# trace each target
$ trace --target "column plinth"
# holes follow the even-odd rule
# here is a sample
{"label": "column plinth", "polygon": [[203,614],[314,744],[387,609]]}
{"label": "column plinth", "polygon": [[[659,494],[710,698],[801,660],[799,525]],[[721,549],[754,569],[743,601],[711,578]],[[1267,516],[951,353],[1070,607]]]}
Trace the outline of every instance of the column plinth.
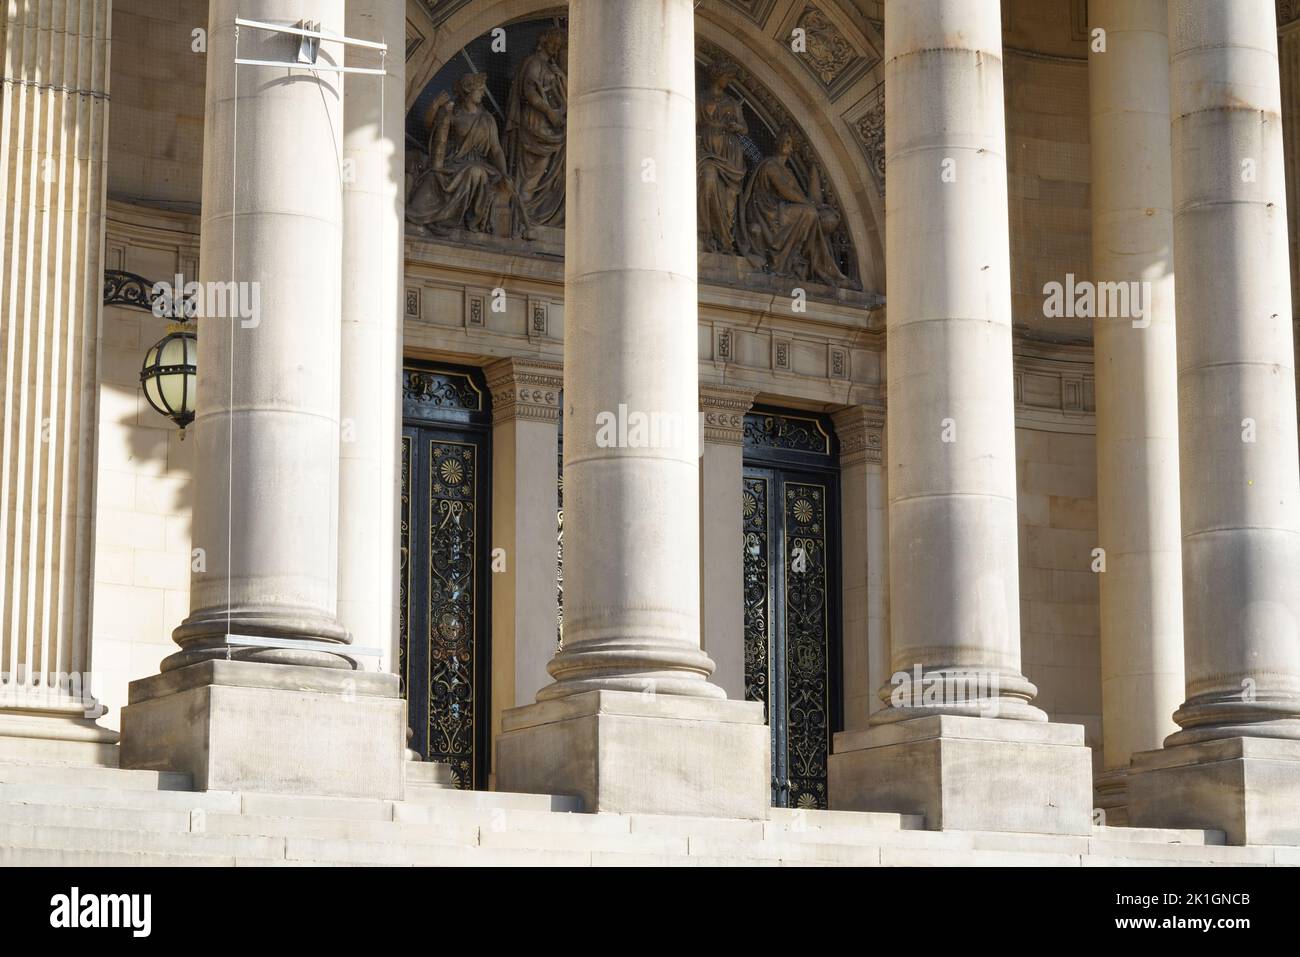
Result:
{"label": "column plinth", "polygon": [[[569,7],[570,76],[567,145],[564,408],[565,568],[564,649],[547,666],[554,682],[539,691],[536,704],[505,713],[498,749],[498,787],[580,794],[588,810],[767,816],[769,743],[759,703],[727,701],[723,690],[708,680],[715,666],[700,647],[698,325],[693,1],[689,0],[576,0]],[[717,796],[702,802],[699,783],[714,782]],[[639,757],[626,763],[612,757],[627,748]]]}
{"label": "column plinth", "polygon": [[885,53],[887,202],[888,467],[891,679],[881,693],[888,705],[871,714],[869,730],[837,733],[830,762],[831,807],[923,813],[928,826],[1086,834],[1091,826],[1090,758],[1080,726],[1050,725],[1033,702],[1037,688],[1021,673],[1009,236],[1000,6],[998,0],[887,0]]}

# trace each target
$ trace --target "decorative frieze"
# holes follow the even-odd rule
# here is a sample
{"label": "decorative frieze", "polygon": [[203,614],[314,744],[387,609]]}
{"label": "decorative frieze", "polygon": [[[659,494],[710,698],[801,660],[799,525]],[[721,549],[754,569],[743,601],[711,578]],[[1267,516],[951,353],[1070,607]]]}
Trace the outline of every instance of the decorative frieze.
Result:
{"label": "decorative frieze", "polygon": [[847,349],[832,344],[828,349],[828,377],[834,379],[849,379],[849,354]]}
{"label": "decorative frieze", "polygon": [[529,338],[550,338],[549,309],[549,301],[542,299],[538,299],[530,297],[528,301],[529,325]]}
{"label": "decorative frieze", "polygon": [[706,442],[738,446],[743,444],[744,417],[752,407],[756,393],[752,390],[722,386],[702,385],[700,389],[699,402],[700,411],[703,418],[704,438]]}
{"label": "decorative frieze", "polygon": [[563,367],[561,363],[541,360],[509,358],[497,361],[486,368],[487,385],[492,395],[494,424],[499,424],[515,419],[524,419],[558,423],[561,410],[561,397],[563,385]]}
{"label": "decorative frieze", "polygon": [[884,405],[859,405],[844,409],[831,415],[839,443],[841,465],[845,467],[864,463],[883,466],[886,421]]}
{"label": "decorative frieze", "polygon": [[788,372],[792,371],[791,358],[791,339],[774,337],[772,341],[772,368],[776,371]]}

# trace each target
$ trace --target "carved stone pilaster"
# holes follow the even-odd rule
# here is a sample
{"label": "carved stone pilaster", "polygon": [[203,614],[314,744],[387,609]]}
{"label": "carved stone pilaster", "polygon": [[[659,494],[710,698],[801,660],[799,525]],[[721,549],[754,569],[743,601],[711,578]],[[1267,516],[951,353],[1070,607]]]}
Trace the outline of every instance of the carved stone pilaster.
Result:
{"label": "carved stone pilaster", "polygon": [[536,359],[506,358],[493,363],[485,368],[487,383],[492,395],[494,425],[516,419],[558,422],[561,409],[561,394],[563,383],[563,365],[558,362]]}
{"label": "carved stone pilaster", "polygon": [[845,467],[865,463],[883,466],[885,433],[885,410],[883,406],[871,405],[860,405],[847,408],[833,414],[832,419],[839,440],[841,465]]}
{"label": "carved stone pilaster", "polygon": [[744,417],[752,407],[756,394],[753,390],[707,385],[700,388],[699,407],[704,420],[704,438],[706,442],[739,446],[743,444],[743,433]]}

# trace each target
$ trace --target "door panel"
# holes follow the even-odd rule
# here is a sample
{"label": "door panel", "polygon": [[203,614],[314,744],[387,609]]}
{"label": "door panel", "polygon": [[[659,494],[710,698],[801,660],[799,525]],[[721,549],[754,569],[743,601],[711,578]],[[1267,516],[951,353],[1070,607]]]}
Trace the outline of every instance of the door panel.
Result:
{"label": "door panel", "polygon": [[[407,697],[412,747],[427,760],[450,763],[457,788],[483,787],[486,783],[488,594],[488,497],[490,493],[489,432],[471,417],[447,414],[459,410],[407,401],[402,439],[400,528],[401,566],[399,621],[401,632],[399,671]],[[469,376],[452,370],[407,369],[408,387],[412,371],[425,380]],[[439,387],[433,394],[451,395],[455,390]]]}
{"label": "door panel", "polygon": [[757,411],[753,416],[767,422],[747,423],[743,495],[743,574],[746,698],[764,703],[772,735],[773,805],[824,809],[827,805],[827,761],[831,739],[840,719],[839,691],[838,478],[831,435],[814,419],[812,429],[804,418]]}

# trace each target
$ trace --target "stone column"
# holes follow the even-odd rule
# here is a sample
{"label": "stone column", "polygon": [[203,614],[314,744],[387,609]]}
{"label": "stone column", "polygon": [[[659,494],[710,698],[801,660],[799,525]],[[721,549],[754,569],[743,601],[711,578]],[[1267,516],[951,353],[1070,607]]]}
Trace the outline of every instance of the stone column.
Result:
{"label": "stone column", "polygon": [[498,781],[501,788],[580,793],[589,810],[634,810],[764,817],[767,805],[767,736],[760,703],[726,702],[723,690],[708,681],[714,665],[699,647],[698,341],[695,197],[694,3],[690,0],[575,0],[569,7],[570,76],[567,161],[564,426],[565,512],[565,648],[548,666],[555,681],[538,694],[539,704],[505,714],[498,754]]}
{"label": "stone column", "polygon": [[1182,729],[1166,740],[1166,749],[1136,755],[1130,786],[1130,816],[1134,823],[1220,828],[1236,843],[1300,843],[1300,589],[1300,485],[1279,74],[1274,6],[1269,0],[1239,0],[1230,4],[1197,0],[1169,0],[1173,132],[1175,263],[1179,287],[1179,362],[1186,679],[1186,699],[1174,717]]}
{"label": "stone column", "polygon": [[1020,672],[1019,607],[1010,278],[1000,10],[998,0],[887,0],[885,50],[887,207],[889,501],[892,671],[919,676],[872,716],[872,729],[837,734],[830,770],[831,806],[875,810],[923,810],[931,827],[1087,833],[1090,826],[1090,759],[1080,726],[1048,725],[1042,712],[1031,704],[1037,690]]}
{"label": "stone column", "polygon": [[91,692],[91,619],[99,338],[103,280],[103,220],[108,113],[110,0],[88,0],[75,4],[43,0],[5,3],[0,32],[4,71],[0,93],[0,233],[4,236],[0,273],[0,552],[0,757],[32,757],[89,763],[111,760],[116,736],[93,722],[104,711]]}
{"label": "stone column", "polygon": [[[315,20],[327,34],[344,34],[344,0],[213,0],[210,7],[200,276],[210,302],[199,323],[193,547],[204,551],[191,579],[191,614],[173,633],[182,649],[162,663],[163,674],[133,683],[123,718],[122,765],[185,770],[204,788],[298,791],[384,797],[401,795],[405,723],[396,674],[359,674],[342,653],[351,637],[337,616],[341,252],[343,245],[343,73],[236,64],[234,59],[293,61],[300,38],[234,25],[236,17],[283,25]],[[212,309],[212,291],[232,284],[250,310]],[[322,66],[344,64],[343,45],[323,39],[318,60]]]}
{"label": "stone column", "polygon": [[1091,28],[1105,30],[1105,50],[1090,53],[1093,278],[1098,290],[1121,288],[1131,291],[1129,315],[1100,317],[1093,325],[1097,405],[1097,457],[1099,533],[1107,564],[1100,580],[1103,770],[1097,781],[1098,801],[1112,824],[1123,822],[1126,774],[1132,753],[1157,747],[1175,729],[1172,716],[1182,697],[1183,669],[1176,348],[1174,303],[1172,177],[1169,142],[1169,69],[1166,0],[1094,0],[1089,9]]}
{"label": "stone column", "polygon": [[[1300,147],[1300,5],[1293,1],[1279,3],[1278,46],[1280,73],[1283,135],[1288,206],[1288,230],[1293,314],[1300,302],[1300,230],[1297,225],[1300,214],[1300,158],[1296,155]],[[1300,316],[1293,315],[1293,335],[1300,326]]]}
{"label": "stone column", "polygon": [[339,492],[338,615],[358,646],[380,649],[382,669],[395,671],[398,654],[397,602],[401,371],[403,305],[405,108],[405,10],[395,0],[348,0],[346,12],[347,36],[389,44],[383,60],[377,52],[359,48],[347,54],[349,65],[388,69],[387,76],[350,75],[344,87],[341,414]]}
{"label": "stone column", "polygon": [[[232,282],[254,308],[249,316],[204,315],[200,322],[196,419],[196,468],[192,542],[205,553],[205,567],[191,575],[191,614],[174,632],[181,650],[162,663],[165,671],[214,656],[344,667],[344,659],[325,651],[268,647],[229,649],[227,635],[316,640],[343,645],[351,638],[337,616],[338,487],[343,97],[342,74],[297,72],[283,82],[269,83],[274,67],[235,66],[235,17],[291,25],[303,17],[321,21],[324,31],[343,34],[343,0],[214,0],[210,8],[200,282],[205,289]],[[240,27],[239,56],[249,59],[281,61],[294,58],[299,39]],[[343,46],[324,41],[321,62],[343,63]]]}
{"label": "stone column", "polygon": [[743,589],[743,419],[752,406],[755,395],[753,390],[707,385],[700,388],[699,406],[703,420],[703,447],[701,459],[701,519],[700,524],[702,645],[717,666],[713,679],[731,699],[745,699],[745,613]]}
{"label": "stone column", "polygon": [[493,759],[500,731],[502,711],[533,702],[538,691],[550,682],[546,667],[556,651],[557,587],[557,446],[563,364],[534,359],[502,359],[487,367],[487,383],[492,394],[492,549],[502,549],[505,569],[494,568],[492,578],[491,636]]}
{"label": "stone column", "polygon": [[889,683],[888,618],[888,515],[884,460],[885,419],[883,405],[858,405],[834,413],[833,420],[840,446],[843,606],[843,665],[844,723],[847,731],[866,728],[869,716],[884,706],[878,691]]}

